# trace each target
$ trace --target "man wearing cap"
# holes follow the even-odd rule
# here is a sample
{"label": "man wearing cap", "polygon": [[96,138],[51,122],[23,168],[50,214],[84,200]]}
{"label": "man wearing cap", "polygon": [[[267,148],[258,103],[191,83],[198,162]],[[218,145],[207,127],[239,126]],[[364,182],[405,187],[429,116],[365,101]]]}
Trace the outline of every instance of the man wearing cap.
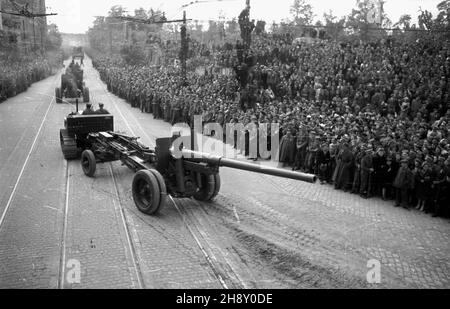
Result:
{"label": "man wearing cap", "polygon": [[82,115],[91,115],[95,114],[95,112],[92,108],[92,104],[91,103],[87,103],[86,105],[86,109],[83,111]]}
{"label": "man wearing cap", "polygon": [[343,148],[338,157],[339,162],[336,168],[337,169],[336,174],[336,178],[335,189],[342,189],[346,192],[350,184],[352,184],[352,172],[354,164],[354,156],[350,148],[349,142],[344,141]]}
{"label": "man wearing cap", "polygon": [[424,162],[416,175],[416,181],[415,179],[416,187],[416,192],[418,203],[416,209],[427,212],[429,211],[430,204],[431,198],[431,192],[432,176],[433,178],[431,167],[428,162]]}
{"label": "man wearing cap", "polygon": [[366,150],[365,154],[361,161],[361,176],[360,195],[364,198],[369,198],[372,176],[374,171],[373,166],[373,152],[372,145],[369,145],[367,149]]}
{"label": "man wearing cap", "polygon": [[356,148],[355,157],[355,167],[354,171],[353,184],[351,193],[355,194],[359,194],[360,190],[361,182],[361,162],[364,156],[365,156],[366,150],[365,145],[361,145]]}
{"label": "man wearing cap", "polygon": [[411,171],[408,166],[408,159],[404,157],[401,161],[401,166],[397,173],[396,177],[394,181],[393,185],[396,189],[396,200],[395,207],[402,205],[402,207],[409,210],[409,199],[408,192],[413,186],[413,175]]}
{"label": "man wearing cap", "polygon": [[317,154],[319,150],[318,136],[314,136],[315,132],[311,132],[309,139],[309,142],[307,147],[306,162],[305,167],[307,172],[313,174],[318,174],[317,167]]}
{"label": "man wearing cap", "polygon": [[104,105],[103,103],[99,103],[99,108],[96,112],[95,110],[95,114],[109,114],[109,113],[105,108],[104,110]]}
{"label": "man wearing cap", "polygon": [[384,177],[383,172],[385,170],[386,166],[386,161],[385,152],[384,148],[380,147],[377,150],[377,154],[374,156],[373,161],[373,167],[374,173],[373,171],[372,188],[372,192],[368,192],[374,195],[378,195],[381,194],[382,188],[382,184],[386,181],[382,178]]}
{"label": "man wearing cap", "polygon": [[306,154],[309,142],[308,132],[307,132],[306,128],[302,128],[299,133],[298,137],[297,138],[296,146],[297,150],[293,170],[297,170],[299,169],[303,171],[304,171],[305,165]]}
{"label": "man wearing cap", "polygon": [[447,178],[447,172],[445,164],[444,166],[445,158],[439,155],[437,164],[436,164],[434,181],[432,183],[433,201],[432,205],[432,209],[433,217],[436,217],[442,214],[443,204],[443,200],[445,200],[445,196],[449,194],[446,192],[447,186],[446,188]]}
{"label": "man wearing cap", "polygon": [[282,164],[282,167],[284,167],[288,164],[292,164],[294,160],[295,148],[295,138],[292,134],[291,128],[287,128],[286,135],[281,139],[280,146],[280,155],[279,160]]}
{"label": "man wearing cap", "polygon": [[385,168],[382,172],[381,180],[382,179],[383,180],[382,189],[382,199],[385,200],[392,197],[393,192],[392,187],[393,189],[393,183],[395,179],[397,172],[397,164],[395,164],[394,160],[391,155],[386,158],[386,164]]}
{"label": "man wearing cap", "polygon": [[331,160],[330,154],[329,147],[326,143],[321,144],[321,148],[318,152],[317,157],[317,167],[318,165],[320,183],[323,184],[330,181],[329,176],[329,172]]}

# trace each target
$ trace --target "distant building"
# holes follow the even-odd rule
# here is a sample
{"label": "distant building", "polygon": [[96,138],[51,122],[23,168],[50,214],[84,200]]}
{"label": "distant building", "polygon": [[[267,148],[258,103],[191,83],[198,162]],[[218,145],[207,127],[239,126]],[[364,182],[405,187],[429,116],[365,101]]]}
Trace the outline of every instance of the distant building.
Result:
{"label": "distant building", "polygon": [[[24,51],[28,51],[34,48],[39,49],[43,47],[45,43],[45,38],[47,31],[47,18],[45,17],[29,18],[0,13],[0,30],[15,33],[17,37],[18,44]],[[28,4],[28,9],[31,13],[40,14],[45,14],[46,12],[45,0],[0,0],[0,8],[2,11],[17,12],[20,7]],[[18,7],[13,4],[16,3]]]}

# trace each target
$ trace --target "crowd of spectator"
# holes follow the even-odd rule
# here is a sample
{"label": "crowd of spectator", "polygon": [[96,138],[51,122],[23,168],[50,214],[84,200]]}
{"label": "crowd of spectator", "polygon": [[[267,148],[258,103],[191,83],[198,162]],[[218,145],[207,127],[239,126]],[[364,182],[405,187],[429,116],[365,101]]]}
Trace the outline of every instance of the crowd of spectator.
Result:
{"label": "crowd of spectator", "polygon": [[414,208],[435,215],[449,215],[450,163],[449,123],[450,119],[450,51],[441,43],[426,38],[413,43],[398,43],[392,40],[375,43],[356,42],[352,44],[324,41],[296,44],[290,36],[263,35],[255,38],[248,55],[239,48],[224,47],[222,54],[216,55],[216,63],[232,65],[236,74],[226,74],[216,68],[187,74],[188,87],[181,87],[183,81],[178,68],[172,67],[127,66],[119,57],[95,55],[94,64],[111,91],[128,100],[133,106],[171,123],[184,122],[192,124],[194,115],[202,114],[204,122],[231,123],[278,123],[281,128],[279,133],[281,143],[279,161],[293,169],[318,175],[322,184],[331,183],[337,189],[359,194],[364,198],[375,196],[395,200],[395,205],[409,209]]}
{"label": "crowd of spectator", "polygon": [[39,81],[51,75],[52,75],[54,69],[61,59],[55,59],[52,55],[52,60],[48,57],[34,55],[32,56],[21,57],[18,59],[12,60],[11,58],[7,59],[0,58],[0,103],[16,95],[25,91],[30,87],[32,83]]}

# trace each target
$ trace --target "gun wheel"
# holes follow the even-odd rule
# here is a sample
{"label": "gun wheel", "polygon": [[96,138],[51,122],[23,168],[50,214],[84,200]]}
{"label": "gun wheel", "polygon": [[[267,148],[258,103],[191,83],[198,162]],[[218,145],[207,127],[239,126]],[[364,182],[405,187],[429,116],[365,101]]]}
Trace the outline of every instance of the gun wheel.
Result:
{"label": "gun wheel", "polygon": [[163,195],[162,188],[160,182],[154,172],[149,170],[142,170],[135,174],[133,181],[132,188],[132,192],[134,201],[139,211],[148,215],[153,215],[157,213],[160,209],[163,203],[161,198]]}
{"label": "gun wheel", "polygon": [[83,171],[87,177],[92,177],[95,175],[96,169],[96,159],[94,153],[90,150],[84,150],[82,154],[81,159],[81,163]]}
{"label": "gun wheel", "polygon": [[70,160],[77,159],[79,156],[79,152],[76,141],[68,135],[67,130],[63,129],[61,130],[60,131],[60,142],[63,155],[66,160]]}
{"label": "gun wheel", "polygon": [[200,187],[198,192],[194,195],[194,198],[199,201],[208,202],[214,199],[218,194],[220,190],[221,186],[221,181],[220,176],[219,174],[211,175],[202,174],[201,177],[201,183],[202,181],[201,187]]}
{"label": "gun wheel", "polygon": [[155,211],[158,212],[166,205],[167,199],[167,190],[164,178],[157,170],[151,169],[150,172],[155,176],[158,181],[158,183],[160,191],[160,203],[158,209]]}

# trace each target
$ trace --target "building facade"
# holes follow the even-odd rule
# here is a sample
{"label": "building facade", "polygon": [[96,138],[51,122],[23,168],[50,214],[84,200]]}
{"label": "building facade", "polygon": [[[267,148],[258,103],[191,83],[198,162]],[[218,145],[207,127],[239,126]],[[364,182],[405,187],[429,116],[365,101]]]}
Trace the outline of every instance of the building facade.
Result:
{"label": "building facade", "polygon": [[[2,13],[0,13],[0,30],[15,33],[17,39],[17,43],[23,51],[27,51],[35,49],[43,49],[46,39],[45,39],[47,31],[47,21],[46,17],[29,18]],[[2,11],[13,12],[17,12],[23,6],[27,5],[28,10],[32,13],[37,14],[45,14],[46,12],[45,0],[0,0],[0,8]]]}

